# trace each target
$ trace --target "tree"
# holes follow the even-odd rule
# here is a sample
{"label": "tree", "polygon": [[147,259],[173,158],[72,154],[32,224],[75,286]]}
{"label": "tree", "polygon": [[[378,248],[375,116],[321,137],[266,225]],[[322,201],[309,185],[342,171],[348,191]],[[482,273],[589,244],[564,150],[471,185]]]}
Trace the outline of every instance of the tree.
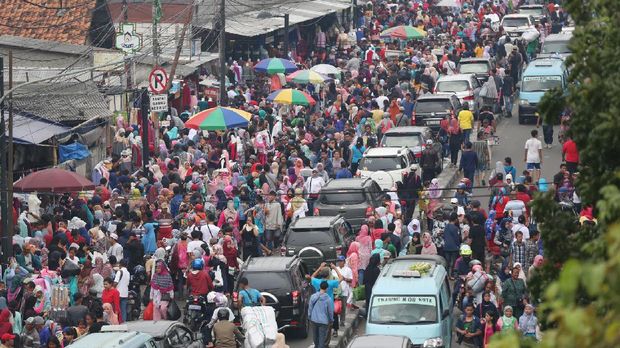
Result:
{"label": "tree", "polygon": [[[565,4],[577,26],[570,46],[573,53],[567,62],[571,69],[569,92],[565,100],[552,91],[541,104],[541,111],[547,122],[557,117],[558,108],[563,104],[572,111],[570,133],[580,152],[580,177],[576,186],[584,206],[592,206],[598,222],[595,226],[575,223],[575,217],[561,210],[559,205],[555,203],[551,194],[538,195],[533,204],[534,216],[539,223],[545,251],[546,264],[530,284],[534,297],[543,299],[538,312],[545,325],[541,346],[546,347],[620,347],[620,245],[620,136],[620,48],[620,1],[612,0],[585,1],[579,0],[566,0]],[[493,347],[528,347],[534,344],[513,335],[500,335],[491,342]]]}

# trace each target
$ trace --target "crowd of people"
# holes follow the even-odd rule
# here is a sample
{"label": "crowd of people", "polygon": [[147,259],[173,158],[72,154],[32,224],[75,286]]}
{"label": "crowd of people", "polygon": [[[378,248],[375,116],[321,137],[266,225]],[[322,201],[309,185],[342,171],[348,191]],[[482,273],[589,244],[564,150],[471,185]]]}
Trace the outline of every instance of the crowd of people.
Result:
{"label": "crowd of people", "polygon": [[[247,258],[269,256],[280,248],[287,226],[294,218],[314,215],[313,205],[326,181],[354,177],[365,150],[377,146],[382,134],[392,127],[417,124],[413,109],[418,96],[432,92],[439,76],[455,74],[459,59],[470,57],[491,58],[495,64],[485,88],[493,90],[498,104],[510,110],[519,70],[531,57],[522,41],[511,39],[484,16],[493,14],[500,17],[517,9],[519,1],[462,1],[461,9],[438,7],[430,1],[369,1],[361,6],[355,30],[335,26],[316,35],[316,42],[294,48],[289,55],[303,67],[326,63],[341,68],[342,74],[321,89],[311,84],[294,86],[314,96],[319,102],[312,106],[276,105],[265,99],[274,81],[249,72],[244,62],[230,65],[228,104],[253,114],[249,127],[218,131],[198,131],[184,127],[184,121],[213,104],[197,90],[190,106],[181,112],[172,108],[167,116],[169,126],[151,130],[149,139],[142,139],[139,122],[118,117],[109,158],[95,166],[91,178],[97,185],[92,196],[67,194],[58,199],[33,195],[26,201],[15,200],[16,227],[13,243],[14,258],[3,275],[4,287],[0,293],[0,338],[4,347],[64,347],[83,334],[98,332],[102,326],[139,319],[128,306],[133,279],[145,278],[139,290],[153,319],[167,319],[175,301],[188,295],[207,296],[224,308],[233,290],[236,272]],[[532,227],[528,204],[533,190],[540,188],[527,170],[518,178],[509,158],[497,164],[489,178],[491,153],[485,140],[494,133],[495,121],[492,111],[480,116],[466,109],[443,120],[435,141],[442,143],[442,157],[448,157],[465,175],[450,206],[440,205],[442,192],[431,162],[433,147],[427,146],[419,165],[413,165],[384,205],[371,212],[331,273],[325,264],[312,277],[318,303],[310,308],[310,319],[316,324],[315,347],[324,347],[330,335],[326,328],[339,325],[333,312],[335,288],[345,308],[355,306],[354,289],[364,284],[367,302],[383,261],[400,253],[442,255],[448,262],[450,276],[457,281],[454,301],[465,312],[456,329],[464,344],[483,346],[493,332],[514,328],[535,337],[537,324],[532,299],[528,299],[526,281],[543,262],[539,233]],[[378,33],[395,25],[413,25],[428,32],[428,38],[418,40],[383,40]],[[563,10],[550,4],[551,18],[535,25],[543,41],[553,26],[566,20]],[[486,185],[487,178],[492,195],[487,214],[479,201],[469,199],[472,184]],[[529,168],[536,176],[535,145],[526,153]],[[573,182],[566,170],[556,181],[561,186]],[[149,154],[142,153],[143,140],[151,144]],[[416,205],[423,214],[421,219],[414,215]]]}

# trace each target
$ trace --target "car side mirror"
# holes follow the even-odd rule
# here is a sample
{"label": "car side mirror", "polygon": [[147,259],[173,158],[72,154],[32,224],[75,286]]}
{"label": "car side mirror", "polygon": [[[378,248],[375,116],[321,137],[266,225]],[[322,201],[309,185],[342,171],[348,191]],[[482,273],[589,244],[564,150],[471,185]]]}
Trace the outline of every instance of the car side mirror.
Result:
{"label": "car side mirror", "polygon": [[450,314],[450,313],[449,309],[445,309],[442,314],[442,319],[443,319],[447,318]]}

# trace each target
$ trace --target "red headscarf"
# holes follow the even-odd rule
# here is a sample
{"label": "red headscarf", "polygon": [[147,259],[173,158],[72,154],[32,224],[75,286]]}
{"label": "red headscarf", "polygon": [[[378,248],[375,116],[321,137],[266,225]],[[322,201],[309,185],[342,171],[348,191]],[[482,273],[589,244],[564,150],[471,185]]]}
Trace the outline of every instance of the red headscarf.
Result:
{"label": "red headscarf", "polygon": [[232,268],[237,268],[239,267],[237,259],[237,255],[238,253],[237,249],[234,245],[231,237],[230,236],[226,236],[224,237],[223,248],[223,253],[227,261],[227,265]]}

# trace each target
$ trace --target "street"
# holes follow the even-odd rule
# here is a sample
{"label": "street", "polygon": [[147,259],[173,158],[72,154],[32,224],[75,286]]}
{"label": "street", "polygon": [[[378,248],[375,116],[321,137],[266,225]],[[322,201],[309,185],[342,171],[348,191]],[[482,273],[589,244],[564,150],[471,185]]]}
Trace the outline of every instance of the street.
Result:
{"label": "street", "polygon": [[[516,117],[506,118],[501,120],[496,133],[499,137],[499,145],[492,147],[492,158],[490,167],[493,168],[496,161],[503,161],[507,157],[511,157],[513,161],[513,165],[517,171],[517,177],[525,168],[525,163],[523,162],[524,146],[525,142],[530,136],[531,130],[536,129],[535,124],[519,125]],[[546,178],[548,183],[552,182],[553,175],[557,173],[562,162],[561,145],[557,143],[557,133],[554,133],[554,143],[551,149],[543,148],[543,160],[541,177]],[[287,335],[287,343],[292,348],[306,348],[313,344],[311,335],[306,339],[302,339],[291,335]],[[478,199],[486,210],[489,200],[489,191],[485,188],[477,188],[473,190],[472,199]],[[363,320],[357,330],[357,334],[364,334],[364,323]],[[539,138],[542,142],[542,128],[539,128]],[[456,346],[456,336],[453,336],[453,346]],[[450,194],[448,194],[445,201],[449,201]],[[487,175],[487,182],[490,171]],[[553,131],[557,132],[557,128]]]}

